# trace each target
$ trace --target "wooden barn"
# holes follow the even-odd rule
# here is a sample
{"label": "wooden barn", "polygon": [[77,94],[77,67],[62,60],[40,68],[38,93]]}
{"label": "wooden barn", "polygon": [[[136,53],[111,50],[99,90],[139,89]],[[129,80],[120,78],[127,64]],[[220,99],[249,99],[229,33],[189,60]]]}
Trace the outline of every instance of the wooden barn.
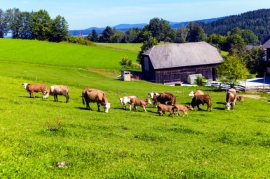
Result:
{"label": "wooden barn", "polygon": [[270,40],[266,41],[262,46],[265,50],[265,55],[266,55],[264,60],[261,62],[263,65],[265,69],[262,69],[264,73],[266,71],[269,76],[270,72]]}
{"label": "wooden barn", "polygon": [[187,82],[188,76],[192,74],[200,74],[210,81],[215,81],[217,76],[216,75],[216,66],[220,64],[223,59],[219,53],[218,49],[209,44],[205,42],[194,42],[190,43],[171,44],[154,46],[142,54],[141,64],[142,66],[142,78],[148,81],[165,84],[166,83],[183,82]]}

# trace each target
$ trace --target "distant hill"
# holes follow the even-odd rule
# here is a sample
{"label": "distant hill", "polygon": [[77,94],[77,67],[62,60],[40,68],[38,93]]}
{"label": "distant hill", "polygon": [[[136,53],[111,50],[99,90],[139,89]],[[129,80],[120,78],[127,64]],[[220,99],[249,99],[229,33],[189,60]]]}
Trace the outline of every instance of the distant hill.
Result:
{"label": "distant hill", "polygon": [[233,28],[238,27],[241,29],[247,29],[253,31],[258,38],[261,44],[265,42],[270,39],[270,9],[258,9],[260,10],[256,10],[247,12],[237,15],[233,15],[222,18],[212,22],[208,23],[201,22],[202,28],[203,28],[205,33],[209,35],[214,33],[216,34],[227,35],[227,32],[232,30]]}
{"label": "distant hill", "polygon": [[[79,34],[87,35],[92,32],[93,29],[95,29],[98,34],[101,34],[104,30],[106,27],[99,28],[97,27],[90,27],[90,28],[79,30],[70,30],[71,35],[76,36],[81,35]],[[119,30],[126,32],[125,31],[131,28],[137,28],[142,29],[148,23],[140,23],[138,24],[121,24],[111,27],[112,28],[117,28],[115,29]],[[191,21],[185,22],[172,22],[168,21],[172,28],[177,28],[179,27],[188,25],[190,22]],[[221,17],[217,18],[207,19],[192,21],[195,22],[200,22],[207,23],[215,21],[219,19],[223,18],[225,17]]]}

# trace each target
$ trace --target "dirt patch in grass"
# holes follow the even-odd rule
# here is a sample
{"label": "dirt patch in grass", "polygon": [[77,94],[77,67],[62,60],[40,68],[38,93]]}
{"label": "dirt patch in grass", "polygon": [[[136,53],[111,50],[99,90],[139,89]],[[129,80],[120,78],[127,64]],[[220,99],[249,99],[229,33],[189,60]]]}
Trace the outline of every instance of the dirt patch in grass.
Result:
{"label": "dirt patch in grass", "polygon": [[260,99],[262,97],[259,95],[253,95],[247,94],[249,95],[241,95],[241,96],[249,98]]}
{"label": "dirt patch in grass", "polygon": [[114,79],[118,76],[122,74],[120,72],[119,70],[103,69],[88,68],[89,71],[94,72],[100,75]]}

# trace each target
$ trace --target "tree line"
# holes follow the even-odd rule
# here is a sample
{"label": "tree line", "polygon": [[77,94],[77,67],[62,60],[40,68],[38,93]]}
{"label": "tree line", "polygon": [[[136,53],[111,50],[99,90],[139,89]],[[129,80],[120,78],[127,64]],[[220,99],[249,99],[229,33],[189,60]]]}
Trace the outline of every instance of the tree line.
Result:
{"label": "tree line", "polygon": [[8,10],[4,11],[0,8],[0,38],[2,38],[9,33],[11,32],[12,38],[31,39],[43,40],[55,42],[60,42],[64,40],[69,34],[68,24],[64,17],[59,15],[55,17],[57,18],[51,19],[49,13],[45,10],[40,10],[36,12],[21,12],[18,8],[8,9]]}

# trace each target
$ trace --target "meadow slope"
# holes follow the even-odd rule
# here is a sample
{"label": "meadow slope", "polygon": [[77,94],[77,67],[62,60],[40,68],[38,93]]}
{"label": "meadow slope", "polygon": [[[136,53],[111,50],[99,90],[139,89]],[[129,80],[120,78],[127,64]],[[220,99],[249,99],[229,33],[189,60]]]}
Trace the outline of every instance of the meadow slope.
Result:
{"label": "meadow slope", "polygon": [[[270,173],[270,160],[269,156],[270,140],[270,129],[269,94],[257,94],[259,98],[246,98],[244,104],[237,103],[235,110],[225,111],[225,91],[221,91],[208,87],[196,87],[166,86],[137,80],[126,82],[115,79],[117,75],[112,70],[109,77],[88,70],[90,64],[86,63],[66,65],[65,58],[59,58],[58,64],[48,64],[45,57],[38,58],[46,54],[35,52],[37,60],[26,59],[31,56],[27,50],[24,55],[20,48],[23,43],[19,39],[12,42],[8,42],[4,49],[13,49],[12,52],[21,51],[16,54],[0,53],[0,107],[0,141],[0,178],[7,178],[267,178]],[[139,106],[139,112],[131,111],[125,111],[119,102],[119,97],[126,95],[135,95],[143,99],[147,98],[150,91],[169,91],[177,96],[177,103],[188,104],[191,100],[187,93],[200,88],[212,97],[213,112],[206,112],[206,106],[202,106],[203,111],[188,111],[189,117],[169,117],[167,112],[165,116],[158,116],[156,108],[151,105],[147,107],[148,112],[144,112]],[[47,99],[43,99],[41,93],[36,93],[37,99],[30,98],[28,93],[24,90],[21,84],[25,82],[32,83],[45,83],[49,86],[55,84],[62,84],[70,86],[70,103],[65,103],[65,97],[59,96],[59,102],[54,102],[51,96]],[[97,104],[90,104],[94,111],[87,111],[82,103],[81,92],[84,87],[98,88],[104,91],[112,105],[109,113],[97,112]],[[31,49],[36,52],[35,46],[40,50],[40,44],[47,43],[45,47],[50,49],[50,44],[46,42],[31,41],[25,43],[33,43]],[[52,46],[65,46],[55,51],[55,56],[66,53],[66,44],[52,44]],[[66,161],[66,166],[60,168],[55,165],[60,161]],[[78,56],[71,53],[69,59],[77,60]],[[84,46],[70,45],[77,50]],[[109,50],[105,50],[106,56],[112,56]],[[112,54],[123,53],[117,50]],[[20,56],[24,56],[24,60],[20,61]]]}

